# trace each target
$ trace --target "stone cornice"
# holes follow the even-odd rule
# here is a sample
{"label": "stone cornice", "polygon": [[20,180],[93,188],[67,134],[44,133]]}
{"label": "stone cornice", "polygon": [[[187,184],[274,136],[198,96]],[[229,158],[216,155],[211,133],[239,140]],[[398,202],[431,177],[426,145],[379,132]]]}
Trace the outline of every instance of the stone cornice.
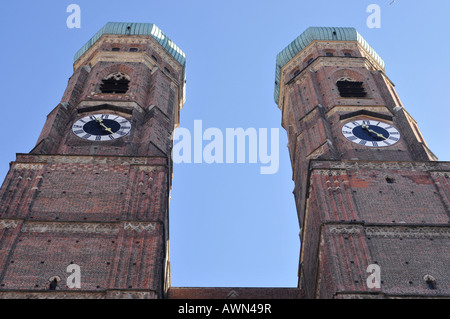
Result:
{"label": "stone cornice", "polygon": [[156,299],[157,295],[155,291],[144,291],[110,290],[98,292],[84,291],[42,291],[38,292],[32,291],[0,291],[0,299]]}
{"label": "stone cornice", "polygon": [[164,157],[146,157],[124,156],[105,156],[97,155],[99,156],[81,155],[45,155],[23,154],[17,154],[17,160],[11,164],[19,168],[38,169],[43,168],[42,164],[71,164],[75,163],[82,164],[97,164],[120,165],[152,166],[156,167],[167,166],[167,159]]}
{"label": "stone cornice", "polygon": [[349,160],[343,161],[331,161],[327,160],[323,161],[319,160],[313,160],[311,163],[311,171],[318,169],[322,170],[325,169],[333,170],[362,169],[382,169],[419,171],[428,171],[433,174],[438,175],[447,174],[450,170],[450,162],[435,162],[431,161],[427,162],[399,161],[377,161],[357,160],[353,161]]}
{"label": "stone cornice", "polygon": [[426,225],[401,223],[395,224],[367,224],[363,222],[357,222],[353,223],[323,223],[322,225],[327,228],[330,233],[333,234],[356,235],[363,234],[367,237],[392,238],[414,238],[418,239],[425,238],[450,238],[450,228],[441,224],[424,224]]}
{"label": "stone cornice", "polygon": [[[103,43],[137,44],[146,45],[151,46],[154,51],[159,55],[164,58],[165,62],[169,64],[173,69],[180,73],[181,73],[183,66],[170,55],[167,51],[162,48],[160,44],[149,35],[123,35],[103,34],[97,42],[89,48],[79,59],[75,61],[74,65],[74,69],[77,69],[82,66],[90,62],[92,58],[91,54],[100,48]],[[132,56],[137,56],[141,54],[129,53],[131,57]],[[111,52],[105,51],[107,53],[112,57]],[[120,52],[121,58],[124,52]],[[152,65],[156,65],[154,62]]]}
{"label": "stone cornice", "polygon": [[139,233],[144,232],[153,232],[157,230],[157,226],[160,222],[134,222],[130,221],[118,222],[104,222],[100,223],[90,222],[65,222],[33,221],[11,220],[0,220],[0,229],[14,229],[21,225],[20,231],[23,233],[63,233],[86,234],[93,234],[116,235],[118,234],[120,230],[129,231],[134,231]]}

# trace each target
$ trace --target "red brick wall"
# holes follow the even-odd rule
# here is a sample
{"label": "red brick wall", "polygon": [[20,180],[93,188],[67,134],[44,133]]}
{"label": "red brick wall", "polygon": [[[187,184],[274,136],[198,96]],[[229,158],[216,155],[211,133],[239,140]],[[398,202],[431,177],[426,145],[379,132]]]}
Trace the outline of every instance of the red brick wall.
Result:
{"label": "red brick wall", "polygon": [[168,183],[167,158],[67,156],[18,155],[18,160],[12,163],[11,168],[0,190],[0,290],[47,290],[49,283],[48,279],[54,275],[64,279],[59,289],[68,289],[64,281],[69,275],[65,270],[71,262],[81,266],[82,291],[104,291],[112,289],[140,289],[151,290],[161,297],[163,289],[163,270],[165,265]]}
{"label": "red brick wall", "polygon": [[[414,162],[336,161],[331,162],[316,160],[312,164],[304,231],[302,238],[303,248],[300,287],[307,298],[335,298],[337,293],[365,294],[380,293],[384,296],[440,296],[448,294],[450,287],[450,274],[446,263],[450,257],[445,248],[450,246],[450,233],[448,229],[450,218],[448,204],[449,193],[450,164],[443,162]],[[369,264],[379,264],[382,272],[382,288],[377,290],[368,289],[365,281],[369,275],[365,270]],[[423,278],[427,273],[435,278],[440,286],[435,290],[429,289]]]}
{"label": "red brick wall", "polygon": [[81,160],[75,156],[67,159],[60,157],[53,161],[48,157],[49,162],[35,164],[15,162],[10,170],[0,191],[1,204],[0,213],[0,218],[27,218],[37,220],[99,221],[132,220],[164,220],[167,207],[168,190],[167,185],[169,179],[166,164],[163,158],[157,166],[141,165],[135,165],[127,163],[127,159],[118,160],[115,164],[105,163],[105,158],[88,157]]}
{"label": "red brick wall", "polygon": [[114,289],[136,289],[153,290],[161,296],[161,283],[162,265],[164,257],[162,253],[164,244],[161,224],[156,223],[148,230],[125,228],[126,223],[108,224],[98,224],[84,223],[80,224],[25,222],[13,230],[2,230],[0,239],[1,247],[11,241],[15,242],[8,251],[0,250],[0,258],[2,269],[0,273],[0,290],[28,290],[43,291],[48,290],[50,277],[57,276],[61,278],[57,290],[69,290],[65,281],[71,275],[67,271],[67,267],[71,264],[80,265],[81,275],[81,291],[102,291]]}
{"label": "red brick wall", "polygon": [[241,288],[243,287],[235,288],[230,287],[228,288],[196,288],[192,287],[188,288],[182,287],[172,287],[168,290],[167,297],[169,299],[256,299],[299,299],[299,289],[293,288]]}

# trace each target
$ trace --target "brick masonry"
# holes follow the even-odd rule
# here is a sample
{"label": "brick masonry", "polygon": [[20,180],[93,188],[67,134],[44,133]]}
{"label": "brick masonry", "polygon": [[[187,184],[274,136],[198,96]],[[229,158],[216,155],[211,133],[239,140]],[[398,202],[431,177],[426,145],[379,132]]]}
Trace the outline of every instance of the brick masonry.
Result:
{"label": "brick masonry", "polygon": [[[168,205],[172,174],[171,150],[172,142],[170,136],[179,123],[179,114],[184,102],[184,69],[150,36],[103,35],[74,65],[74,71],[61,101],[49,114],[36,146],[29,154],[18,154],[0,189],[0,298],[59,298],[101,299],[126,298],[212,299],[383,298],[421,298],[450,297],[449,249],[450,241],[450,163],[439,162],[427,146],[414,120],[405,110],[385,72],[357,42],[315,41],[296,56],[282,69],[279,107],[282,111],[282,125],[287,131],[295,186],[294,193],[301,230],[301,247],[298,288],[171,288],[168,249]],[[369,148],[349,142],[341,134],[342,125],[351,119],[368,118],[380,118],[397,127],[403,138],[393,146],[381,148]],[[117,114],[132,122],[132,132],[123,138],[97,144],[80,139],[71,132],[72,125],[78,118],[97,113]],[[124,94],[105,94],[100,91],[101,80],[116,72],[121,72],[131,79],[129,90]],[[367,96],[363,98],[341,98],[335,85],[340,78],[363,82]],[[67,266],[78,264],[82,271],[82,289],[69,290],[63,281],[68,277]],[[370,263],[381,267],[381,288],[371,289],[366,285],[367,267]],[[48,290],[51,278],[61,278],[55,291]],[[431,275],[437,282],[432,290],[424,279]]]}
{"label": "brick masonry", "polygon": [[[448,264],[450,257],[446,248],[450,246],[449,163],[439,162],[427,146],[414,120],[405,110],[395,91],[394,86],[384,73],[384,69],[377,64],[358,43],[338,41],[314,41],[282,68],[279,107],[282,111],[282,125],[287,130],[295,188],[294,192],[301,229],[301,252],[299,286],[302,298],[417,298],[450,297],[450,288]],[[395,126],[401,134],[401,141],[388,147],[372,148],[349,142],[341,133],[342,125],[358,119],[378,119]],[[343,79],[362,82],[367,95],[363,98],[341,98],[335,82]],[[365,281],[369,275],[366,270],[371,263],[381,266],[381,289],[369,289]],[[424,278],[427,274],[436,279],[436,289],[430,289]]]}
{"label": "brick masonry", "polygon": [[[183,68],[150,36],[123,36],[105,35],[74,64],[74,72],[60,103],[49,114],[36,146],[29,154],[17,154],[0,189],[0,298],[163,298],[170,281],[168,253],[168,210],[172,173],[171,149],[172,145],[171,135],[179,120],[179,112],[183,103]],[[95,143],[81,139],[71,132],[73,123],[82,117],[100,113],[120,115],[132,123],[131,133],[120,139]],[[100,91],[101,80],[116,72],[123,72],[130,80],[129,90],[124,94],[105,94]],[[70,290],[66,285],[67,267],[72,264],[79,265],[81,270],[81,289]],[[56,277],[60,279],[56,291],[49,291],[50,280]],[[121,52],[111,52],[112,47],[121,47]],[[129,52],[130,47],[137,48],[137,52]]]}
{"label": "brick masonry", "polygon": [[[450,288],[450,274],[447,265],[450,258],[447,247],[450,243],[450,224],[448,200],[450,172],[450,163],[442,162],[384,162],[362,161],[330,162],[317,160],[312,163],[306,212],[304,217],[305,223],[302,241],[305,246],[302,251],[302,271],[311,275],[301,278],[302,290],[307,298],[332,298],[351,292],[379,293],[385,296],[446,296]],[[368,276],[365,270],[371,263],[381,266],[382,276],[382,290],[367,289],[366,280]],[[425,274],[433,276],[439,284],[435,290],[430,290],[424,279]]]}

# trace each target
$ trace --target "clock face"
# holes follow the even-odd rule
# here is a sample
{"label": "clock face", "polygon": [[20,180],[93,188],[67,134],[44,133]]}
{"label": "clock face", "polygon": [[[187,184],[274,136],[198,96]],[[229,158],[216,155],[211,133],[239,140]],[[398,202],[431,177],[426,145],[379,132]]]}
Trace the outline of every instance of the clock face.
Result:
{"label": "clock face", "polygon": [[127,135],[131,129],[131,123],[123,117],[111,114],[93,114],[77,120],[73,125],[72,130],[74,134],[83,139],[93,141],[109,141],[121,138]]}
{"label": "clock face", "polygon": [[342,133],[346,138],[354,143],[370,147],[385,147],[390,146],[396,143],[400,140],[400,133],[394,126],[380,121],[371,119],[372,120],[357,120],[346,123],[342,128]]}

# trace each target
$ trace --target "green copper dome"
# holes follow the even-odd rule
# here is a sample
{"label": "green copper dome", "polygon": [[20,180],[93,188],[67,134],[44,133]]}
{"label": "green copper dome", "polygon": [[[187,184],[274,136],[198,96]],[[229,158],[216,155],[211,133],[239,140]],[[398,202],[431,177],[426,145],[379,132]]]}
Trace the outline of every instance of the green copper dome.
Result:
{"label": "green copper dome", "polygon": [[357,41],[375,60],[384,70],[385,63],[381,58],[362,36],[357,32],[355,28],[335,27],[310,27],[277,55],[276,64],[275,95],[274,93],[275,103],[278,103],[281,74],[281,69],[293,58],[315,40],[330,41]]}
{"label": "green copper dome", "polygon": [[171,55],[182,65],[184,66],[186,62],[186,57],[183,51],[160,30],[156,25],[149,23],[127,23],[109,22],[88,41],[75,55],[75,61],[77,61],[89,48],[93,46],[100,37],[105,34],[128,35],[147,35],[151,36]]}
{"label": "green copper dome", "polygon": [[135,23],[113,22],[108,22],[105,26],[92,37],[76,54],[74,58],[75,62],[97,42],[103,34],[124,35],[138,35],[151,36],[173,57],[183,66],[183,101],[185,101],[186,91],[185,83],[186,81],[186,56],[184,52],[160,30],[156,25],[149,23]]}

